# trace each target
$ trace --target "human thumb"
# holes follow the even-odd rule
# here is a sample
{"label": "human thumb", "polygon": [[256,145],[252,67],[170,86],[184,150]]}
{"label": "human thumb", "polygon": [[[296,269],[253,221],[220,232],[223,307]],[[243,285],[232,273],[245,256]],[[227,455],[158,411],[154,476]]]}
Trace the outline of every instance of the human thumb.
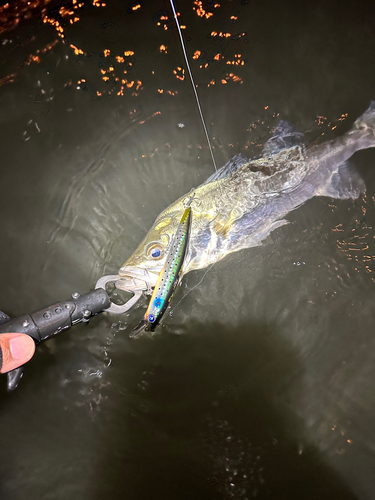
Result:
{"label": "human thumb", "polygon": [[0,335],[0,373],[5,373],[14,369],[24,364],[31,359],[35,351],[35,343],[31,337],[25,334],[15,333],[5,333]]}

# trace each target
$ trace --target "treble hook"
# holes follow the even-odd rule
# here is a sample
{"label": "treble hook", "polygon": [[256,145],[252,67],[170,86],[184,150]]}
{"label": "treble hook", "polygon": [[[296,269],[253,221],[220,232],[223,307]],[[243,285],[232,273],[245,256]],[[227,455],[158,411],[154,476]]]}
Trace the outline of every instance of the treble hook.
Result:
{"label": "treble hook", "polygon": [[189,192],[187,197],[183,200],[183,204],[185,209],[189,207],[193,201],[195,196],[195,188],[192,188],[190,192]]}

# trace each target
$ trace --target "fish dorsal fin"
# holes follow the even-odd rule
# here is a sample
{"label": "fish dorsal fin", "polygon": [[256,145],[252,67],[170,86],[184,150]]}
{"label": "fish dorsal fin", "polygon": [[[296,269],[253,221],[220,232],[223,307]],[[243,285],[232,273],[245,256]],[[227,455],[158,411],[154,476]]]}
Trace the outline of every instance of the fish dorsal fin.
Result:
{"label": "fish dorsal fin", "polygon": [[241,153],[236,155],[231,159],[222,167],[216,172],[209,177],[202,185],[225,178],[231,175],[241,167],[241,166],[250,162],[250,159],[244,156]]}
{"label": "fish dorsal fin", "polygon": [[347,161],[340,165],[338,169],[331,177],[328,183],[320,190],[319,195],[340,199],[347,199],[351,198],[355,199],[359,197],[361,193],[365,192],[366,189],[364,181],[356,169],[351,163]]}
{"label": "fish dorsal fin", "polygon": [[274,131],[272,137],[264,144],[263,153],[264,156],[277,154],[284,149],[288,149],[295,146],[300,146],[305,143],[305,138],[303,133],[296,131],[294,127],[288,121],[281,120]]}

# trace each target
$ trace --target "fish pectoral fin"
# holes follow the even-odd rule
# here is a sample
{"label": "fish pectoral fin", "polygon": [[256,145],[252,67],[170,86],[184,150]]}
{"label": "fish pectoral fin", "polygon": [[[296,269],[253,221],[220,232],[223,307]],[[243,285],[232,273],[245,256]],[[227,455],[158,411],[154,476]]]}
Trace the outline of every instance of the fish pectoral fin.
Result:
{"label": "fish pectoral fin", "polygon": [[233,228],[237,220],[241,218],[242,214],[236,207],[230,213],[228,217],[224,220],[218,216],[213,220],[211,224],[214,230],[218,236],[222,236],[223,238],[227,238],[230,232]]}
{"label": "fish pectoral fin", "polygon": [[269,236],[274,230],[284,225],[289,224],[289,221],[285,219],[280,219],[282,220],[276,220],[261,233],[259,235],[259,244],[261,244],[263,240]]}
{"label": "fish pectoral fin", "polygon": [[289,220],[283,219],[275,221],[267,226],[254,237],[254,234],[250,234],[246,237],[243,238],[233,251],[237,251],[243,249],[251,247],[261,246],[263,244],[268,242],[263,240],[266,240],[274,230],[284,225],[289,224]]}
{"label": "fish pectoral fin", "polygon": [[337,172],[332,175],[328,184],[321,189],[318,194],[321,196],[325,196],[340,199],[355,199],[359,197],[361,193],[365,193],[366,187],[364,181],[354,166],[349,162],[347,161],[340,165]]}

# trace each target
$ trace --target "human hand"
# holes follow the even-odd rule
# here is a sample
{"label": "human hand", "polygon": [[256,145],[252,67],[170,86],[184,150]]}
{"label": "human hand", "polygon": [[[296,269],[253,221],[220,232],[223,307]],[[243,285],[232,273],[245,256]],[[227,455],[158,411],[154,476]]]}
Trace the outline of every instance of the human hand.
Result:
{"label": "human hand", "polygon": [[35,351],[35,342],[29,335],[17,333],[5,333],[0,335],[0,373],[5,373],[14,369],[24,364],[31,359]]}

